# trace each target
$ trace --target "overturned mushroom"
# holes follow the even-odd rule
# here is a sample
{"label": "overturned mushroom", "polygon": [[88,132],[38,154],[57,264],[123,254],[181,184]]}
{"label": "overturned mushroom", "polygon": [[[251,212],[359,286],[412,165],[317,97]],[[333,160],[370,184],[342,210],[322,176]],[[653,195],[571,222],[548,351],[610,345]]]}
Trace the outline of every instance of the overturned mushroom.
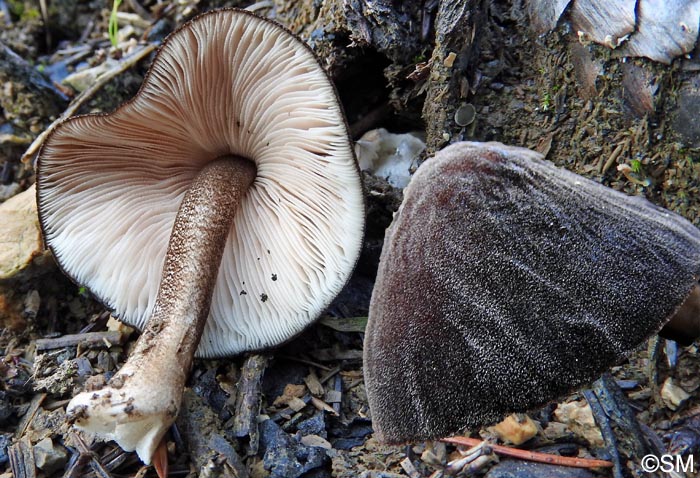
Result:
{"label": "overturned mushroom", "polygon": [[404,201],[387,233],[371,304],[365,342],[365,378],[375,431],[381,439],[394,443],[447,436],[462,429],[494,422],[515,411],[525,411],[564,394],[592,380],[661,328],[696,287],[700,273],[700,231],[686,220],[643,199],[625,195],[547,163],[538,153],[497,143],[459,143],[444,149],[420,167],[404,193]]}
{"label": "overturned mushroom", "polygon": [[326,308],[346,281],[358,257],[364,225],[364,206],[360,178],[340,106],[332,84],[308,47],[279,25],[240,10],[224,10],[201,15],[172,34],[162,46],[137,97],[111,114],[78,116],[61,124],[47,139],[38,159],[38,203],[44,235],[62,268],[79,283],[86,286],[125,321],[145,329],[127,363],[102,390],[80,394],[69,403],[68,412],[78,426],[118,442],[125,450],[135,450],[146,463],[179,409],[182,389],[195,352],[202,357],[222,356],[272,347],[298,334]]}

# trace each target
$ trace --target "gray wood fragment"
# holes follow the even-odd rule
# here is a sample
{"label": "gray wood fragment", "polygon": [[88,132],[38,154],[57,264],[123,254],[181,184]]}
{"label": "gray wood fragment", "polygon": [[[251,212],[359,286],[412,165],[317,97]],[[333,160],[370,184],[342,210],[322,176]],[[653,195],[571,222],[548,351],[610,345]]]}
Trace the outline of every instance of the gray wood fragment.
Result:
{"label": "gray wood fragment", "polygon": [[644,57],[657,61],[668,64],[675,58],[686,54],[692,51],[697,40],[700,26],[700,0],[640,0],[638,8],[637,30],[621,48],[620,54],[624,56],[635,56]]}
{"label": "gray wood fragment", "polygon": [[621,64],[622,75],[623,97],[625,104],[632,112],[636,116],[640,118],[647,114],[653,114],[655,110],[656,106],[655,96],[659,88],[659,78],[649,69],[640,66],[630,62]]}
{"label": "gray wood fragment", "polygon": [[454,121],[455,112],[469,93],[469,71],[474,68],[473,61],[477,53],[478,30],[484,25],[484,0],[469,0],[462,2],[443,0],[439,4],[435,26],[435,46],[430,60],[431,68],[426,99],[423,110],[423,116],[426,126],[426,153],[432,154],[458,134],[461,129]]}
{"label": "gray wood fragment", "polygon": [[36,478],[36,470],[31,442],[28,437],[23,437],[16,443],[10,447],[9,452],[10,469],[11,469],[14,478]]}
{"label": "gray wood fragment", "polygon": [[552,30],[556,27],[560,18],[571,2],[568,0],[532,0],[528,2],[527,9],[534,31],[539,34],[542,34]]}
{"label": "gray wood fragment", "polygon": [[36,339],[35,346],[37,351],[56,349],[81,345],[89,348],[98,347],[105,347],[109,345],[122,345],[125,338],[121,331],[102,331],[100,332],[91,332],[79,334],[65,335],[60,337],[44,339]]}
{"label": "gray wood fragment", "polygon": [[250,356],[246,359],[242,368],[235,408],[235,414],[232,433],[236,437],[240,438],[248,436],[250,449],[253,454],[257,454],[259,443],[259,433],[257,420],[260,412],[262,396],[261,389],[261,381],[269,360],[267,356],[255,354]]}

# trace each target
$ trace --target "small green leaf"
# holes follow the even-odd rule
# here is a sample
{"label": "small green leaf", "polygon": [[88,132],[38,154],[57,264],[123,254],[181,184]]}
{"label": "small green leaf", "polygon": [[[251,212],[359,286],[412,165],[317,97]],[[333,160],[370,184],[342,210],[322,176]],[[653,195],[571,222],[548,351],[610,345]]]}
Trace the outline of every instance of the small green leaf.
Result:
{"label": "small green leaf", "polygon": [[113,7],[110,15],[108,28],[108,32],[110,41],[115,48],[118,42],[118,26],[117,15],[119,7],[123,0],[113,0]]}
{"label": "small green leaf", "polygon": [[635,173],[640,173],[642,169],[641,161],[636,159],[632,159],[634,160],[631,160],[631,170]]}

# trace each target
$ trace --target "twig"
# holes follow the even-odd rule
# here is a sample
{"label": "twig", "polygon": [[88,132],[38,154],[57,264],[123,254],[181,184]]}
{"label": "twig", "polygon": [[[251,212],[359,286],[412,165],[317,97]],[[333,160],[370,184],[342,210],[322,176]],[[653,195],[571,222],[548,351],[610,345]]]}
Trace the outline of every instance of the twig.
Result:
{"label": "twig", "polygon": [[60,117],[55,120],[50,126],[35,139],[23,155],[21,159],[24,164],[28,164],[33,161],[36,154],[46,138],[62,121],[71,116],[90,98],[106,84],[112,79],[133,66],[156,49],[157,45],[153,44],[148,44],[140,50],[123,59],[117,66],[101,75],[96,82],[77,96],[73,100]]}
{"label": "twig", "polygon": [[232,431],[234,436],[240,438],[248,436],[250,449],[253,454],[257,453],[259,442],[259,434],[257,422],[258,416],[260,412],[262,396],[261,389],[261,383],[264,372],[268,362],[268,357],[261,355],[255,354],[248,357],[242,366],[235,408],[235,414]]}
{"label": "twig", "polygon": [[99,332],[90,332],[79,334],[66,335],[54,338],[40,339],[35,340],[36,351],[41,351],[81,345],[89,348],[98,347],[104,347],[110,345],[122,345],[124,341],[125,337],[123,333],[118,331],[101,331]]}
{"label": "twig", "polygon": [[310,360],[297,357],[284,355],[280,355],[278,358],[286,360],[294,361],[303,364],[312,366],[324,371],[331,371],[331,368]]}
{"label": "twig", "polygon": [[492,449],[489,443],[482,441],[477,445],[463,452],[459,452],[463,455],[460,458],[450,461],[445,468],[445,473],[449,476],[458,475],[468,464],[472,463],[482,456],[487,456],[492,454]]}
{"label": "twig", "polygon": [[[493,451],[499,454],[515,458],[542,463],[579,468],[609,468],[614,465],[610,461],[594,459],[567,457],[524,450],[507,447],[493,444],[489,444]],[[465,437],[451,437],[442,439],[443,442],[472,447],[477,446],[482,442],[482,440]]]}
{"label": "twig", "polygon": [[333,368],[328,370],[327,373],[322,376],[319,380],[321,384],[325,384],[327,382],[337,374],[340,372],[340,368],[341,367],[337,366]]}
{"label": "twig", "polygon": [[42,19],[45,38],[46,44],[46,49],[49,50],[52,48],[52,40],[51,31],[49,25],[49,17],[48,8],[46,0],[40,0],[39,2]]}
{"label": "twig", "polygon": [[33,420],[38,411],[41,406],[47,395],[46,393],[41,393],[34,396],[31,401],[28,409],[18,427],[18,432],[15,438],[19,439],[24,436],[29,426]]}
{"label": "twig", "polygon": [[80,455],[85,455],[91,457],[90,465],[93,471],[98,478],[112,478],[111,474],[103,467],[95,453],[89,448],[87,446],[79,435],[77,434],[73,434],[73,438],[78,447]]}
{"label": "twig", "polygon": [[605,444],[607,450],[613,464],[613,478],[622,478],[622,471],[620,455],[617,448],[617,442],[612,428],[605,412],[601,404],[596,395],[592,390],[589,389],[584,391],[584,396],[590,407],[593,415],[601,431]]}

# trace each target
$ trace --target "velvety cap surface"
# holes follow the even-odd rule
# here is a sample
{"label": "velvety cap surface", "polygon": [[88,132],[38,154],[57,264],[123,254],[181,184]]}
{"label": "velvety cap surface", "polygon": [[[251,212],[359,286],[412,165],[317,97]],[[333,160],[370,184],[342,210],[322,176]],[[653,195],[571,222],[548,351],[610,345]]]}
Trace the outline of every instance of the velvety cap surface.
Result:
{"label": "velvety cap surface", "polygon": [[142,328],[154,304],[171,229],[188,184],[205,163],[231,153],[255,161],[258,176],[240,205],[225,248],[209,317],[197,355],[217,356],[273,346],[295,335],[319,315],[344,285],[357,259],[361,245],[364,220],[364,203],[359,175],[343,117],[333,86],[308,47],[287,31],[271,22],[238,10],[222,10],[200,16],[171,35],[160,50],[137,97],[111,114],[76,117],[61,124],[46,142],[39,156],[38,197],[41,219],[46,239],[63,269],[99,297],[123,320]]}
{"label": "velvety cap surface", "polygon": [[597,378],[607,367],[613,365],[664,324],[697,283],[700,272],[700,231],[686,220],[639,197],[628,196],[547,163],[535,152],[494,143],[459,143],[446,148],[420,166],[404,193],[404,202],[387,233],[371,304],[365,342],[365,377],[375,432],[386,441],[397,442],[443,437],[463,429],[495,422],[508,414],[541,405]]}

